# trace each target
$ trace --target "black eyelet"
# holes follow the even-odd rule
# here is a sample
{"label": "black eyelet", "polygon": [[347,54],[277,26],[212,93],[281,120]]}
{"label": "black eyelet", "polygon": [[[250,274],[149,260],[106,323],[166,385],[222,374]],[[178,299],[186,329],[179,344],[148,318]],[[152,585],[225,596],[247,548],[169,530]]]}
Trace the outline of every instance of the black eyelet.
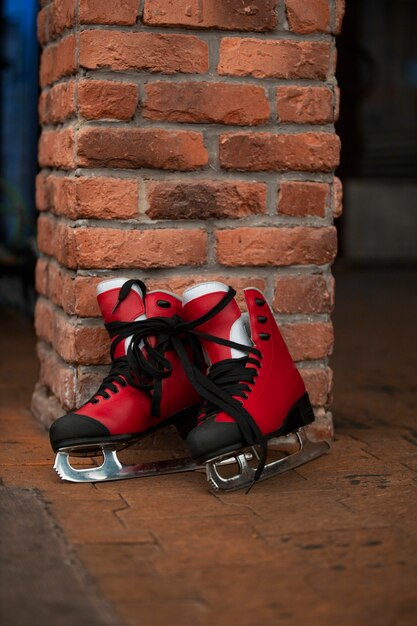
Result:
{"label": "black eyelet", "polygon": [[268,320],[268,318],[264,316],[257,316],[257,321],[261,324],[265,324]]}
{"label": "black eyelet", "polygon": [[255,301],[256,305],[261,306],[263,306],[265,304],[265,300],[264,300],[260,298],[255,298]]}
{"label": "black eyelet", "polygon": [[260,333],[259,335],[260,339],[264,340],[266,341],[267,339],[268,341],[271,336],[270,334],[266,333]]}
{"label": "black eyelet", "polygon": [[157,303],[158,306],[162,308],[171,308],[171,303],[167,301],[163,300],[158,300]]}

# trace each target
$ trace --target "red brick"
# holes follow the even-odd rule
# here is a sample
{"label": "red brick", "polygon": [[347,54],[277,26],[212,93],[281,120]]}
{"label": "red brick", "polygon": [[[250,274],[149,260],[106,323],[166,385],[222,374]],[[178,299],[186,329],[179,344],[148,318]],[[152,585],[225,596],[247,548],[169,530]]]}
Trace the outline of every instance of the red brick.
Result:
{"label": "red brick", "polygon": [[339,119],[340,111],[340,90],[338,86],[334,86],[334,120],[336,123]]}
{"label": "red brick", "polygon": [[323,275],[309,274],[298,274],[296,275],[288,275],[278,276],[275,283],[275,295],[273,303],[274,310],[280,313],[290,314],[295,313],[313,314],[318,313],[330,313],[333,307],[334,281],[331,277],[327,279]]}
{"label": "red brick", "polygon": [[47,386],[54,394],[58,399],[61,405],[67,409],[73,408],[75,404],[75,389],[77,382],[77,372],[75,367],[66,363],[45,343],[41,341],[37,347],[37,353],[40,364],[40,372],[39,379],[42,384]]}
{"label": "red brick", "polygon": [[37,19],[37,28],[38,40],[41,45],[45,44],[48,39],[48,29],[49,11],[49,7],[44,7],[38,12]]}
{"label": "red brick", "polygon": [[44,44],[51,39],[55,38],[65,30],[72,28],[75,22],[76,8],[76,4],[75,0],[54,0],[56,1],[43,8],[38,14],[38,38],[40,43]]}
{"label": "red brick", "polygon": [[47,175],[41,171],[36,177],[36,194],[35,198],[36,202],[36,207],[38,211],[47,211],[49,204],[48,197],[47,184],[46,186],[47,180]]}
{"label": "red brick", "polygon": [[139,32],[126,32],[103,30],[88,30],[80,33],[79,54],[79,62],[81,66],[90,69],[107,68],[120,71],[133,70],[144,70],[172,74],[177,72],[188,73],[204,73],[208,71],[208,45],[195,36],[178,34],[163,34]]}
{"label": "red brick", "polygon": [[49,38],[53,38],[61,34],[64,30],[72,28],[75,22],[76,12],[76,0],[56,0],[50,5],[49,28]]}
{"label": "red brick", "polygon": [[47,259],[43,257],[39,257],[37,261],[35,271],[35,282],[36,290],[40,295],[48,296],[48,277],[49,263]]}
{"label": "red brick", "polygon": [[32,414],[44,427],[49,428],[50,426],[57,418],[63,414],[64,410],[53,394],[44,386],[39,383],[36,383],[31,399],[30,410]]}
{"label": "red brick", "polygon": [[208,163],[208,154],[203,142],[203,137],[200,132],[182,131],[173,131],[154,128],[150,129],[136,128],[111,129],[107,128],[86,128],[78,133],[78,165],[89,167],[144,168],[153,168],[185,171],[199,168]]}
{"label": "red brick", "polygon": [[333,95],[330,89],[326,87],[318,87],[285,86],[277,88],[277,114],[279,122],[284,122],[318,124],[328,123],[334,121],[333,102]]}
{"label": "red brick", "polygon": [[67,313],[87,317],[100,317],[101,315],[96,296],[96,288],[99,283],[107,277],[102,276],[98,277],[82,276],[75,276],[73,279],[69,272],[62,270],[63,275],[62,280],[66,286],[65,290],[61,290],[61,294],[66,294],[61,299],[60,305]]}
{"label": "red brick", "polygon": [[62,130],[46,131],[42,131],[39,141],[38,157],[41,167],[54,167],[68,170],[74,168],[74,132],[72,128],[66,128]]}
{"label": "red brick", "polygon": [[223,168],[244,171],[282,171],[287,170],[312,171],[331,171],[339,164],[340,139],[334,134],[322,132],[293,134],[281,134],[237,132],[220,135],[220,163]]}
{"label": "red brick", "polygon": [[260,78],[312,79],[325,80],[329,69],[330,55],[330,46],[327,42],[311,41],[275,40],[266,40],[251,38],[226,37],[221,40],[220,51],[220,62],[218,66],[218,73],[222,75],[249,76]]}
{"label": "red brick", "polygon": [[76,70],[75,45],[75,35],[68,35],[57,43],[48,46],[42,51],[40,62],[40,83],[42,87],[50,84],[62,77],[73,74]]}
{"label": "red brick", "polygon": [[52,305],[44,298],[40,297],[36,302],[34,316],[34,324],[37,337],[41,338],[51,345],[53,341],[53,326],[54,328],[53,319],[53,312]]}
{"label": "red brick", "polygon": [[70,363],[91,364],[101,364],[110,362],[109,349],[110,342],[106,330],[101,326],[80,325],[77,320],[67,316],[64,312],[57,308],[48,301],[41,297],[37,303],[35,313],[35,327],[38,336],[52,346],[61,358]]}
{"label": "red brick", "polygon": [[288,228],[258,227],[245,227],[236,229],[220,230],[216,232],[217,244],[217,257],[220,264],[231,266],[270,266],[285,266],[295,264],[322,264],[331,262],[334,258],[336,253],[336,230],[332,227],[318,228],[300,227]]}
{"label": "red brick", "polygon": [[315,406],[319,406],[328,405],[331,400],[332,382],[332,370],[329,368],[306,368],[304,367],[299,370],[306,386],[307,391],[309,395],[311,403]]}
{"label": "red brick", "polygon": [[343,189],[341,180],[337,177],[334,177],[333,182],[333,217],[336,218],[341,216],[343,211]]}
{"label": "red brick", "polygon": [[135,84],[122,82],[94,80],[84,80],[79,82],[78,87],[78,103],[80,115],[89,120],[104,119],[130,120],[134,115],[138,104],[138,90]]}
{"label": "red brick", "polygon": [[156,267],[166,268],[184,265],[200,265],[206,262],[207,256],[207,233],[202,230],[163,229],[155,230],[126,230],[98,228],[76,228],[74,232],[77,265],[81,268],[127,268],[132,267],[145,269]]}
{"label": "red brick", "polygon": [[110,177],[81,177],[73,178],[50,176],[48,182],[51,209],[55,214],[64,215],[71,219],[89,218],[104,219],[127,219],[136,217],[138,213],[139,182],[135,179],[121,179]]}
{"label": "red brick", "polygon": [[214,28],[226,30],[255,31],[262,31],[273,30],[277,24],[276,10],[277,0],[202,0],[163,0],[145,0],[143,22],[151,26],[185,27],[196,28]]}
{"label": "red brick", "polygon": [[74,296],[74,286],[76,278],[74,273],[67,270],[55,262],[51,260],[48,265],[48,270],[47,293],[49,299],[54,303],[59,306],[67,313],[71,315],[75,315]]}
{"label": "red brick", "polygon": [[334,339],[332,323],[328,322],[302,322],[304,323],[285,324],[280,326],[280,329],[292,356],[295,361],[312,360],[322,359],[328,356],[332,353]]}
{"label": "red brick", "polygon": [[297,181],[282,181],[279,188],[278,205],[278,211],[280,214],[294,216],[310,216],[325,217],[327,208],[330,202],[330,187],[328,183]]}
{"label": "red brick", "polygon": [[303,0],[286,0],[286,14],[290,30],[297,33],[304,34],[316,32],[328,32],[330,29],[330,13],[329,0],[314,0],[314,2],[310,2]]}
{"label": "red brick", "polygon": [[183,180],[181,181],[153,181],[146,184],[148,210],[147,208],[146,214],[153,219],[185,219],[236,218],[265,213],[266,209],[266,183],[235,181],[219,181],[201,180],[191,181]]}
{"label": "red brick", "polygon": [[40,252],[56,258],[61,264],[71,268],[76,268],[76,254],[74,236],[74,229],[69,227],[65,224],[54,219],[47,215],[43,214],[38,218],[37,237],[38,247]]}
{"label": "red brick", "polygon": [[335,35],[336,34],[340,34],[342,26],[344,14],[345,12],[345,0],[336,0],[335,30],[334,28]]}
{"label": "red brick", "polygon": [[99,24],[132,25],[136,23],[138,8],[138,0],[117,0],[117,2],[109,2],[109,0],[79,0],[79,8],[78,8],[80,24]]}
{"label": "red brick", "polygon": [[145,85],[146,98],[143,109],[143,114],[145,118],[151,119],[184,122],[233,124],[238,125],[256,125],[267,121],[269,117],[269,106],[264,88],[248,85],[229,85],[222,83],[211,83],[203,82],[181,83],[158,82]]}
{"label": "red brick", "polygon": [[108,367],[94,366],[85,366],[81,365],[77,367],[77,377],[76,386],[74,392],[75,399],[74,404],[77,408],[81,406],[93,396],[101,384],[104,378],[108,373]]}
{"label": "red brick", "polygon": [[70,81],[57,84],[47,91],[42,92],[39,102],[39,116],[42,124],[57,124],[72,116],[75,112],[75,81]]}

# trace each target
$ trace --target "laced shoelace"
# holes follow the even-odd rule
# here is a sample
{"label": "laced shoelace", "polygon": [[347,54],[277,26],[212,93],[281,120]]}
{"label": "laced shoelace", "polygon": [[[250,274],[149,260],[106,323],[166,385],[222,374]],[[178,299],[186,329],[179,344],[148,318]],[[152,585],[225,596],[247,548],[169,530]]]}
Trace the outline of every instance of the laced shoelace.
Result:
{"label": "laced shoelace", "polygon": [[119,393],[119,387],[114,383],[118,383],[122,388],[127,386],[126,376],[129,371],[128,361],[126,357],[121,357],[114,360],[112,364],[108,375],[103,380],[98,390],[97,391],[88,402],[94,404],[98,403],[100,397],[107,399],[111,398],[109,391],[112,393]]}
{"label": "laced shoelace", "polygon": [[[126,356],[120,357],[116,359],[114,357],[116,346],[113,341],[111,348],[111,356],[112,362],[109,373],[103,380],[99,388],[86,403],[97,404],[101,398],[108,399],[111,397],[110,393],[114,394],[119,392],[119,388],[116,383],[122,387],[126,387],[128,383],[132,385],[135,381],[130,372],[128,360]],[[133,286],[136,285],[141,289],[144,295],[146,294],[146,287],[144,283],[137,279],[132,279],[125,282],[122,286],[119,292],[117,301],[112,313],[114,313],[116,309],[120,304],[129,294]],[[151,383],[147,386],[151,389]]]}
{"label": "laced shoelace", "polygon": [[[247,367],[248,363],[259,367],[260,361],[249,356],[251,353],[262,360],[262,354],[254,347],[241,344],[196,330],[200,326],[211,319],[227,306],[237,293],[230,286],[223,298],[211,309],[199,318],[190,322],[186,322],[176,315],[172,317],[156,317],[141,321],[107,323],[106,327],[113,340],[111,351],[112,357],[119,342],[131,336],[126,355],[128,370],[122,373],[127,382],[134,387],[153,389],[151,411],[154,416],[159,417],[162,394],[162,382],[172,374],[172,364],[164,354],[169,351],[175,351],[192,386],[205,401],[200,420],[223,411],[233,418],[241,431],[243,439],[249,445],[260,445],[259,463],[255,475],[254,482],[258,480],[266,463],[267,447],[266,440],[254,419],[235,396],[244,398],[251,388],[257,373],[256,368]],[[205,339],[249,354],[239,359],[228,359],[212,366],[207,377],[203,372],[200,339]],[[114,310],[127,296],[134,283],[139,284],[145,296],[146,288],[142,282],[132,280],[125,283],[119,293],[119,297]]]}

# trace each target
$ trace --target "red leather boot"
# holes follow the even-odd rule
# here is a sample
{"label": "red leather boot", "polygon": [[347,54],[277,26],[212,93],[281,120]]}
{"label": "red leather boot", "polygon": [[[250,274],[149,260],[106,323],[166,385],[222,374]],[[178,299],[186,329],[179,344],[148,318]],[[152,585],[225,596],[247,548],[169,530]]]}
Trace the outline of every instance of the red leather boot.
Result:
{"label": "red leather boot", "polygon": [[[56,420],[50,428],[50,439],[53,450],[57,453],[55,468],[61,478],[78,482],[110,480],[194,469],[195,464],[183,459],[147,465],[123,466],[118,459],[116,451],[170,423],[174,423],[184,437],[195,420],[200,398],[189,382],[177,355],[169,346],[169,334],[164,333],[165,326],[169,329],[172,322],[180,316],[182,311],[182,300],[173,294],[164,291],[146,292],[145,285],[140,281],[121,279],[112,279],[101,282],[97,289],[97,298],[105,324],[113,338],[111,351],[112,363],[110,371],[93,397],[81,407]],[[93,456],[103,453],[104,461],[102,467],[77,470],[70,465],[69,455]],[[132,375],[131,364],[136,371]],[[136,350],[131,346],[136,341]]]}
{"label": "red leather boot", "polygon": [[[200,393],[206,400],[200,412],[197,426],[188,434],[187,443],[190,454],[196,461],[207,463],[208,478],[214,488],[231,490],[251,486],[253,482],[290,469],[320,455],[329,448],[326,442],[312,443],[306,438],[303,427],[312,422],[314,415],[303,381],[291,357],[271,311],[262,293],[253,287],[244,291],[250,324],[247,328],[238,306],[233,296],[235,292],[222,283],[210,282],[190,288],[183,295],[183,318],[190,323],[202,320],[194,329],[200,336],[204,353],[209,364],[207,389]],[[297,432],[299,450],[291,456],[266,464],[268,439]],[[234,456],[240,471],[233,478],[221,478],[221,465],[230,461]],[[259,459],[258,465],[255,469],[247,462],[252,456]]]}

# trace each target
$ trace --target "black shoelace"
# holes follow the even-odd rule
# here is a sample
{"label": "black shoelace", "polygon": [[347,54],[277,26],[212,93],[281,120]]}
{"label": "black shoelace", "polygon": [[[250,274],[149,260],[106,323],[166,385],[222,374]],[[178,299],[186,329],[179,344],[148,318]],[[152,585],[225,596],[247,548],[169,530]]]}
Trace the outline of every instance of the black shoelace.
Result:
{"label": "black shoelace", "polygon": [[103,380],[99,388],[92,398],[88,402],[95,404],[99,403],[99,398],[109,399],[110,397],[109,391],[112,393],[118,393],[119,389],[115,383],[117,383],[123,387],[127,387],[126,375],[129,371],[128,361],[126,357],[120,357],[112,362],[111,368],[109,373]]}
{"label": "black shoelace", "polygon": [[[260,445],[259,463],[255,475],[254,482],[259,479],[265,465],[267,452],[266,440],[254,419],[237,398],[245,398],[255,380],[262,356],[258,349],[195,330],[211,319],[227,306],[237,293],[230,287],[223,298],[202,317],[187,323],[178,316],[150,318],[142,321],[124,322],[112,322],[105,325],[113,340],[111,350],[112,359],[119,342],[131,337],[126,357],[115,360],[109,375],[98,392],[102,396],[120,376],[131,386],[152,391],[151,411],[153,416],[159,417],[162,394],[162,381],[171,375],[172,365],[164,354],[169,351],[173,351],[178,355],[187,377],[204,402],[200,419],[211,417],[223,411],[235,420],[242,434],[243,440],[249,445]],[[203,364],[200,342],[202,338],[244,352],[249,355],[238,359],[228,359],[213,365],[207,376],[202,372]],[[142,281],[129,280],[121,288],[115,309],[127,296],[134,284],[138,284],[146,297],[146,289]],[[254,354],[258,359],[249,356]],[[253,364],[257,367],[246,367]]]}

